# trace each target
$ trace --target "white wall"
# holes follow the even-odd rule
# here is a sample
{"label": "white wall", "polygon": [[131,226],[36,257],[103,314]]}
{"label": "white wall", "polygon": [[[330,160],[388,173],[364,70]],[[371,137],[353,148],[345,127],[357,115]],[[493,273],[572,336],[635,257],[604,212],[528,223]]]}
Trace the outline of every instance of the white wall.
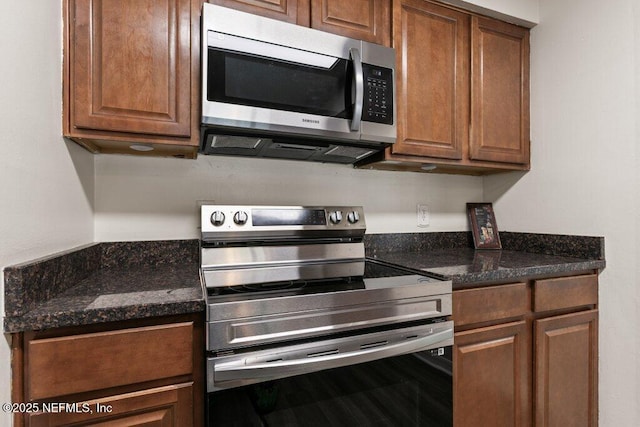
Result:
{"label": "white wall", "polygon": [[531,31],[531,101],[532,171],[525,175],[497,176],[485,179],[485,197],[494,201],[501,228],[510,230],[605,236],[607,266],[600,278],[600,349],[599,372],[600,426],[640,426],[640,340],[639,264],[640,226],[639,157],[640,129],[638,122],[640,111],[640,6],[636,0],[617,0],[613,1],[585,0],[578,3],[571,0],[540,0],[540,24]]}
{"label": "white wall", "polygon": [[[368,233],[439,231],[457,231],[467,229],[465,205],[466,201],[480,201],[482,197],[482,178],[476,177],[435,175],[354,169],[348,166],[285,161],[280,160],[201,156],[197,161],[174,159],[154,159],[129,156],[100,155],[96,157],[96,192],[95,235],[97,241],[140,240],[199,238],[196,200],[212,200],[220,204],[273,204],[331,205],[350,204],[365,206]],[[427,203],[432,211],[429,228],[417,228],[416,223],[416,203]]]}
{"label": "white wall", "polygon": [[[32,259],[93,241],[93,160],[91,155],[74,144],[66,144],[61,137],[61,36],[62,26],[61,1],[0,1],[0,75],[2,80],[0,94],[0,270],[6,266]],[[0,341],[0,404],[10,402],[10,358],[8,336]],[[0,306],[4,314],[4,278],[0,272]],[[11,415],[0,411],[0,425],[11,425]]]}

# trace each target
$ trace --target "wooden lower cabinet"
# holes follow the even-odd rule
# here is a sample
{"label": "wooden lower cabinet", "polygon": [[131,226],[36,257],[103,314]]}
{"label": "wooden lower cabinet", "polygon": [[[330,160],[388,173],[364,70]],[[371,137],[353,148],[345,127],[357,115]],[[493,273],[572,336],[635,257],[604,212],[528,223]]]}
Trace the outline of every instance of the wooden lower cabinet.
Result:
{"label": "wooden lower cabinet", "polygon": [[530,417],[529,367],[530,359],[530,336],[526,322],[521,321],[476,329],[454,334],[454,426],[526,426]]}
{"label": "wooden lower cabinet", "polygon": [[597,425],[597,345],[598,335],[597,328],[598,310],[589,311],[535,320],[535,358],[536,362],[535,401],[535,426],[590,427]]}
{"label": "wooden lower cabinet", "polygon": [[14,417],[14,426],[61,426],[65,425],[136,426],[199,426],[204,424],[204,339],[202,314],[193,314],[47,330],[14,335],[13,358],[13,403],[24,403],[30,410]]}
{"label": "wooden lower cabinet", "polygon": [[453,317],[456,325],[453,358],[454,427],[499,426],[574,427],[597,427],[597,400],[598,392],[597,370],[598,340],[597,273],[574,276],[523,281],[518,283],[479,287],[453,291]]}
{"label": "wooden lower cabinet", "polygon": [[84,402],[77,411],[67,412],[42,412],[30,415],[28,423],[30,427],[60,426],[80,424],[84,426],[149,426],[176,427],[193,425],[193,383],[186,383],[125,394]]}

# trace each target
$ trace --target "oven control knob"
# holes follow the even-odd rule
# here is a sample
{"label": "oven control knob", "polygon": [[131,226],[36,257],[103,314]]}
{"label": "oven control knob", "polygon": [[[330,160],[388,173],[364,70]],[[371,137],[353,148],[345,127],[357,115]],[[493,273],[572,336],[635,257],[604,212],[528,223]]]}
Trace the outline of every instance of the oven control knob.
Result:
{"label": "oven control knob", "polygon": [[334,224],[339,224],[342,220],[342,212],[340,211],[333,211],[335,212],[331,212],[329,216],[330,222]]}
{"label": "oven control knob", "polygon": [[347,219],[349,223],[353,224],[357,223],[360,219],[359,214],[357,211],[352,211],[348,213],[347,218]]}
{"label": "oven control knob", "polygon": [[223,212],[219,211],[214,211],[216,212],[213,212],[210,219],[212,224],[217,227],[223,225],[225,220],[225,216]]}
{"label": "oven control knob", "polygon": [[247,223],[248,217],[247,213],[243,211],[237,211],[234,215],[233,220],[235,224],[239,225],[243,225]]}

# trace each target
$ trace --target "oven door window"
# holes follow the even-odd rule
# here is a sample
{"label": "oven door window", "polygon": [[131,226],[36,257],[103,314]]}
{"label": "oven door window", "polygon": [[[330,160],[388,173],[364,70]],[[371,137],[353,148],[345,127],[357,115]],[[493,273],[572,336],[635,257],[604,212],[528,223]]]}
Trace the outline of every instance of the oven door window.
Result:
{"label": "oven door window", "polygon": [[209,101],[312,114],[321,116],[352,119],[351,95],[352,69],[349,60],[339,59],[328,69],[320,67],[293,63],[260,56],[242,54],[208,47],[208,79],[207,97]]}
{"label": "oven door window", "polygon": [[434,426],[442,427],[452,426],[452,380],[450,367],[451,347],[446,347],[435,351],[426,351],[316,372],[215,392],[208,394],[208,411],[209,425],[232,426]]}

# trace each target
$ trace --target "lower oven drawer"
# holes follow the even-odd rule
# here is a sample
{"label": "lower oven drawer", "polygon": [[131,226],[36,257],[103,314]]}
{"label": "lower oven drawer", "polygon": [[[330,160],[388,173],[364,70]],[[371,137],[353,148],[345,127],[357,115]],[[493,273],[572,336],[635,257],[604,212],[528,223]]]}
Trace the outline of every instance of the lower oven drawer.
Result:
{"label": "lower oven drawer", "polygon": [[207,416],[211,425],[249,426],[253,425],[304,426],[313,425],[332,426],[389,425],[422,426],[427,425],[452,426],[452,410],[451,347],[453,343],[453,321],[375,333],[229,356],[209,358],[207,362],[208,390]]}

